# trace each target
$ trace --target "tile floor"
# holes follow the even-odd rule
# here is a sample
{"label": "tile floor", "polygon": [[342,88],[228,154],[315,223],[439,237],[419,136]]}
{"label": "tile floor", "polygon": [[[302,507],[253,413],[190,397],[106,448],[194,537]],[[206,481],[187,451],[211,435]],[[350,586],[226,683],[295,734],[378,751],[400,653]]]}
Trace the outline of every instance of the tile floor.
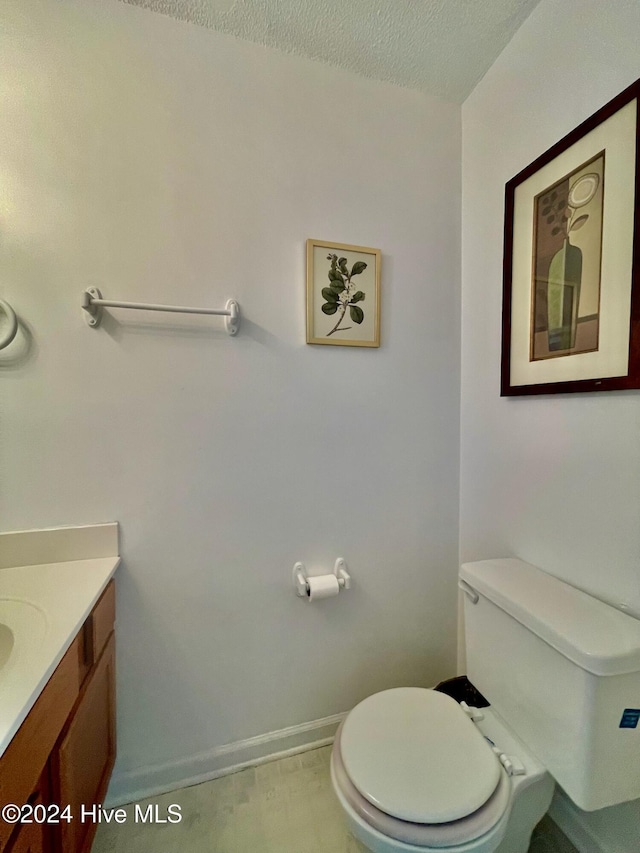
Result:
{"label": "tile floor", "polygon": [[[119,825],[100,824],[91,853],[367,853],[364,847],[347,832],[339,806],[332,792],[328,771],[330,747],[325,747],[252,768],[209,782],[152,798],[141,803],[143,810],[150,803],[158,806],[158,814],[166,816],[168,805],[180,804],[183,820],[178,824],[144,824],[136,821],[135,805],[127,806],[127,823]],[[544,819],[534,833],[530,853],[577,853],[574,848],[548,819]]]}

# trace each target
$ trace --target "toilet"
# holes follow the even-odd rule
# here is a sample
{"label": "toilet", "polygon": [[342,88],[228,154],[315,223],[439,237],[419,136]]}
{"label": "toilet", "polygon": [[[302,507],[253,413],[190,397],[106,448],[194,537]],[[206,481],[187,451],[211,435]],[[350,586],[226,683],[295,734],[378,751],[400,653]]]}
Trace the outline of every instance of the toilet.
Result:
{"label": "toilet", "polygon": [[640,798],[640,621],[518,559],[500,559],[464,564],[459,573],[459,586],[463,590],[468,678],[491,705],[483,709],[473,708],[433,689],[400,686],[365,698],[344,719],[335,738],[331,760],[331,780],[351,831],[372,853],[495,853],[527,853],[533,829],[547,811],[557,782],[580,809],[589,811]]}

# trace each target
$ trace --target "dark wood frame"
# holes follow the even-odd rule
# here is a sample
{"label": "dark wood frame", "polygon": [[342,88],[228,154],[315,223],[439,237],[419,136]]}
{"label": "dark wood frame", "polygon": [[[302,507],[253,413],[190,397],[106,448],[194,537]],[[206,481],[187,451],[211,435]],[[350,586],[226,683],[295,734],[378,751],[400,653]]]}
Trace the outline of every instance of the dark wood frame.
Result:
{"label": "dark wood frame", "polygon": [[[560,393],[634,389],[640,388],[640,78],[544,153],[507,183],[505,189],[505,216],[503,270],[502,356],[501,365],[501,396],[534,395]],[[523,385],[511,385],[511,334],[513,235],[516,188],[522,183],[633,100],[637,100],[635,186],[629,349],[627,373],[621,376]]]}

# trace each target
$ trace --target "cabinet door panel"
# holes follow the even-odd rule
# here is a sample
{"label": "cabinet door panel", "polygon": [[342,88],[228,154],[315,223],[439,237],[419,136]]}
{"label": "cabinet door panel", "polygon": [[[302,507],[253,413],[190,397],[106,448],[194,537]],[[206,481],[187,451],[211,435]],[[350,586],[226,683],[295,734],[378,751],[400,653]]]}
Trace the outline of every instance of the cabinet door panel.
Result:
{"label": "cabinet door panel", "polygon": [[70,804],[75,820],[60,825],[61,850],[65,853],[78,853],[89,850],[97,826],[90,822],[82,823],[79,818],[83,804],[86,808],[103,801],[115,757],[115,640],[112,634],[98,663],[84,687],[75,709],[65,729],[54,756],[55,777],[57,782],[57,801],[62,808]]}
{"label": "cabinet door panel", "polygon": [[[50,827],[45,823],[22,824],[6,849],[6,853],[49,853],[49,847]],[[46,768],[37,787],[29,799],[29,803],[35,806],[42,805],[47,796],[47,773]]]}
{"label": "cabinet door panel", "polygon": [[[20,728],[0,759],[0,804],[13,803],[20,805],[26,803],[37,785],[39,777],[78,695],[79,687],[78,659],[80,641],[76,638],[51,677]],[[0,853],[5,850],[5,846],[15,827],[0,820]]]}
{"label": "cabinet door panel", "polygon": [[34,824],[25,824],[20,830],[17,836],[7,849],[7,853],[45,853],[44,829],[42,825]]}

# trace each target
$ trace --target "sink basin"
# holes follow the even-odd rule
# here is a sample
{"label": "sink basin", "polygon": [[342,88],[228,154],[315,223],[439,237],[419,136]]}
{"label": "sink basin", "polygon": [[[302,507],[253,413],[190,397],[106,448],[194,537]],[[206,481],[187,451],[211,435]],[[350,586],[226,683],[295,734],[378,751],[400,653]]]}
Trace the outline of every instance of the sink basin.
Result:
{"label": "sink basin", "polygon": [[47,621],[44,611],[36,605],[23,599],[5,598],[0,598],[0,677],[15,663],[23,661],[39,648],[46,633]]}

